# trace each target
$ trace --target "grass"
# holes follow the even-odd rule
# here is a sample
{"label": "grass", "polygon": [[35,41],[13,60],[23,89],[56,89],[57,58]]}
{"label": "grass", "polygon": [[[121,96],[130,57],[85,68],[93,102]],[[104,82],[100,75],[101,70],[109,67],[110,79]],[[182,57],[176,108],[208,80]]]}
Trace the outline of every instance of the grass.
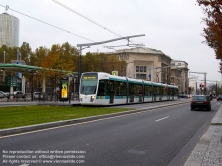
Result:
{"label": "grass", "polygon": [[4,107],[0,107],[0,129],[3,129],[17,127],[44,123],[58,121],[63,120],[74,119],[92,116],[107,114],[126,111],[131,109],[127,108],[117,108],[95,107],[73,106],[72,107],[68,106],[42,106],[39,105],[35,106],[24,106]]}

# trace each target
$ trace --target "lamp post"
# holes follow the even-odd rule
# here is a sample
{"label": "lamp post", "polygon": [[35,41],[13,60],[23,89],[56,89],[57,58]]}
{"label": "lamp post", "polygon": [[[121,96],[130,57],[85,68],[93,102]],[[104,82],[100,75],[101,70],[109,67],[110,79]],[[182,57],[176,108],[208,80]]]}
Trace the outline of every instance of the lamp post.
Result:
{"label": "lamp post", "polygon": [[[5,69],[3,72],[3,82],[5,82]],[[5,63],[5,51],[3,51],[4,53],[4,65]]]}

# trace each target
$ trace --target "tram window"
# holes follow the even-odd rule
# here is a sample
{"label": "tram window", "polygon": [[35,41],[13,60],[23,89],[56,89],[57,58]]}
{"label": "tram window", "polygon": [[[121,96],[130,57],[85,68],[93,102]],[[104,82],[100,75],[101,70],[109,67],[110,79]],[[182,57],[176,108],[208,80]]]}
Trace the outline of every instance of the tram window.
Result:
{"label": "tram window", "polygon": [[120,95],[122,96],[126,96],[126,83],[125,82],[121,82],[120,85]]}
{"label": "tram window", "polygon": [[160,95],[160,87],[156,87],[158,86],[154,87],[155,91],[153,91],[157,94],[155,95]]}
{"label": "tram window", "polygon": [[147,96],[152,95],[152,87],[153,86],[147,85],[145,87],[145,95]]}
{"label": "tram window", "polygon": [[163,87],[163,95],[167,95],[167,87]]}
{"label": "tram window", "polygon": [[108,89],[109,93],[110,96],[110,92],[112,92],[110,91],[115,92],[115,90],[114,81],[109,81],[109,91]]}
{"label": "tram window", "polygon": [[109,93],[108,88],[109,90],[108,85],[108,80],[99,80],[99,84],[98,91],[97,95],[100,96],[104,96],[109,95]]}
{"label": "tram window", "polygon": [[137,96],[142,93],[142,85],[136,84],[135,85],[135,95],[137,95]]}
{"label": "tram window", "polygon": [[104,88],[105,90],[104,85],[104,80],[100,80],[99,83],[98,91],[97,95],[100,96],[104,96],[105,94]]}
{"label": "tram window", "polygon": [[134,88],[134,84],[133,83],[129,83],[129,91],[130,95],[134,95],[135,93]]}
{"label": "tram window", "polygon": [[118,96],[120,95],[120,82],[114,81],[114,85],[115,89],[114,87],[115,91],[115,95]]}

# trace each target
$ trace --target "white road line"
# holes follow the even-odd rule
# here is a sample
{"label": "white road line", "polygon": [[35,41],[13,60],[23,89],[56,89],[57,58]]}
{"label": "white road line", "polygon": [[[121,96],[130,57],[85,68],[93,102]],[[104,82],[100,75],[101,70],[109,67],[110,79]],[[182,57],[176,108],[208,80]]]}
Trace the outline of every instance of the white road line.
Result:
{"label": "white road line", "polygon": [[165,117],[154,121],[157,122],[163,120],[167,118],[169,118],[169,116]]}
{"label": "white road line", "polygon": [[29,166],[29,164],[21,164],[23,165],[18,165],[21,166]]}

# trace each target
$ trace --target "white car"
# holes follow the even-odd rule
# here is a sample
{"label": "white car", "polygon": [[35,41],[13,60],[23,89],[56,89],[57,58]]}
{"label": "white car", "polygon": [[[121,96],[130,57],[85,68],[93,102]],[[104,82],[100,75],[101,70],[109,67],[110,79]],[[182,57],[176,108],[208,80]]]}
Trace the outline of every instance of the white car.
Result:
{"label": "white car", "polygon": [[0,98],[6,97],[5,96],[5,95],[1,90],[0,92]]}
{"label": "white car", "polygon": [[35,99],[42,99],[43,98],[43,94],[40,92],[34,92],[34,96],[33,94],[34,98]]}
{"label": "white car", "polygon": [[25,94],[21,91],[14,91],[14,96],[17,98],[25,98]]}

